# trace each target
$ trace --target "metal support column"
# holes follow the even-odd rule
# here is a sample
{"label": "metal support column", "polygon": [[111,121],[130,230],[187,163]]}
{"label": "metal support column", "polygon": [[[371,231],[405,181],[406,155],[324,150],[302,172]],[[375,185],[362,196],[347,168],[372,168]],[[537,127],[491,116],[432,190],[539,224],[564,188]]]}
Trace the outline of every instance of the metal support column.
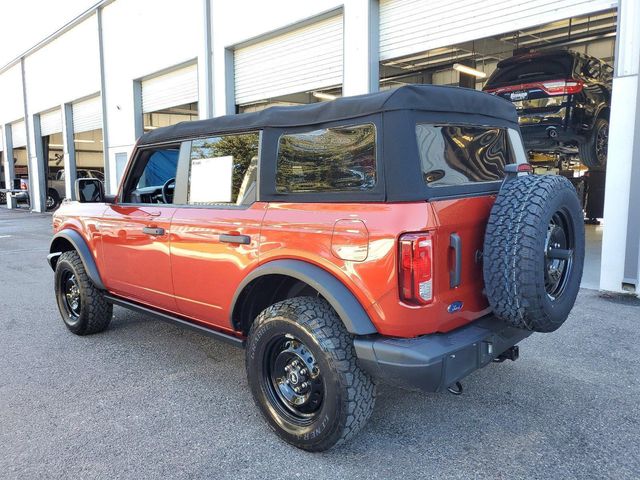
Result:
{"label": "metal support column", "polygon": [[[13,188],[13,181],[15,177],[15,169],[13,153],[12,128],[10,124],[5,124],[2,130],[3,134],[4,154],[4,166],[5,188],[9,189]],[[8,193],[6,196],[6,204],[8,209],[17,208],[17,201]]]}
{"label": "metal support column", "polygon": [[63,154],[63,162],[65,174],[65,196],[69,199],[76,200],[74,187],[77,174],[73,124],[73,115],[72,104],[68,103],[61,106],[62,118],[62,132]]}

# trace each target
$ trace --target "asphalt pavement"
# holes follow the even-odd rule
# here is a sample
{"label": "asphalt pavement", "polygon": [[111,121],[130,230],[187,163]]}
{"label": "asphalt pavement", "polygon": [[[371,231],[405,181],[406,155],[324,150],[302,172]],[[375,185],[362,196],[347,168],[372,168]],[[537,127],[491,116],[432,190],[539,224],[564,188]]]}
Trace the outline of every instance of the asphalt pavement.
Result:
{"label": "asphalt pavement", "polygon": [[420,394],[380,385],[374,414],[361,433],[349,443],[322,454],[302,452],[282,442],[272,433],[255,408],[246,383],[243,351],[201,335],[115,307],[111,328],[102,334],[77,338],[64,327],[54,302],[52,273],[45,261],[51,232],[51,216],[0,209],[0,478],[131,478],[212,478],[299,479],[532,478],[640,478],[640,300],[609,296],[583,289],[568,322],[556,333],[535,335],[522,342],[519,361],[492,364],[464,380],[464,395]]}

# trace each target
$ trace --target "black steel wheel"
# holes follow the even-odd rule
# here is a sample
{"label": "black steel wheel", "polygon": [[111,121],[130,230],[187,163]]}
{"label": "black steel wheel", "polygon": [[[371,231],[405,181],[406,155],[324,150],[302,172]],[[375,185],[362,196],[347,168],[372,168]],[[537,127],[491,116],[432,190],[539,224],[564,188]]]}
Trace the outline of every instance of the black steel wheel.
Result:
{"label": "black steel wheel", "polygon": [[73,324],[79,321],[81,310],[81,304],[80,289],[75,275],[73,271],[65,269],[60,276],[60,285],[59,287],[63,295],[63,307],[68,318],[68,322]]}
{"label": "black steel wheel", "polygon": [[317,297],[295,297],[275,304],[264,310],[252,324],[247,340],[246,363],[248,382],[255,401],[269,425],[280,437],[296,447],[310,451],[323,451],[354,436],[366,422],[372,411],[375,399],[375,386],[372,380],[357,364],[352,338],[335,312],[325,300]]}
{"label": "black steel wheel", "polygon": [[112,317],[112,305],[106,301],[102,292],[94,286],[87,274],[80,256],[74,251],[63,252],[57,261],[54,278],[55,294],[61,316],[67,328],[77,335],[84,335],[101,332],[107,328]]}
{"label": "black steel wheel", "polygon": [[584,228],[583,213],[574,188],[567,178],[554,175],[528,175],[506,182],[503,186],[492,208],[486,231],[483,252],[483,266],[486,294],[495,315],[511,326],[539,332],[551,332],[560,327],[566,320],[575,302],[580,285],[584,258]]}
{"label": "black steel wheel", "polygon": [[319,367],[309,347],[295,337],[289,334],[272,338],[268,345],[262,375],[263,387],[269,394],[272,404],[278,409],[279,413],[293,423],[303,426],[309,425],[317,417],[324,398],[325,387]]}

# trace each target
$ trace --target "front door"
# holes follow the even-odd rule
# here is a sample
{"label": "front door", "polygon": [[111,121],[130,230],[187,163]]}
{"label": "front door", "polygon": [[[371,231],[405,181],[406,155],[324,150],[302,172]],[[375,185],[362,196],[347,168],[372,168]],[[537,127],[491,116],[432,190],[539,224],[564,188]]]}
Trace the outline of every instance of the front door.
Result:
{"label": "front door", "polygon": [[180,146],[164,146],[160,148],[149,148],[138,151],[127,176],[117,203],[108,206],[99,224],[102,235],[105,276],[105,287],[114,293],[138,302],[173,312],[177,311],[173,293],[170,254],[171,221],[176,209],[173,205],[173,194]]}
{"label": "front door", "polygon": [[230,304],[236,290],[248,271],[258,262],[261,224],[268,204],[256,201],[256,195],[259,133],[247,133],[206,138],[192,141],[189,154],[186,206],[178,209],[172,220],[171,258],[174,290],[178,310],[184,315],[199,321],[222,328],[230,328]]}

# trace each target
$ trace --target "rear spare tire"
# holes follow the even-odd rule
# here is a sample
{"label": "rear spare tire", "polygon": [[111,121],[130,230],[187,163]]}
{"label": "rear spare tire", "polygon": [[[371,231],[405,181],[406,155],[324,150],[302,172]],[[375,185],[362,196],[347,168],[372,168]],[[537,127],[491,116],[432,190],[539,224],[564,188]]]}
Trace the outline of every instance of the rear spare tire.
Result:
{"label": "rear spare tire", "polygon": [[539,332],[552,332],[563,324],[575,302],[582,275],[585,248],[583,214],[574,188],[567,178],[553,175],[541,176],[529,175],[505,182],[491,211],[484,240],[483,270],[487,297],[495,315],[512,326]]}

